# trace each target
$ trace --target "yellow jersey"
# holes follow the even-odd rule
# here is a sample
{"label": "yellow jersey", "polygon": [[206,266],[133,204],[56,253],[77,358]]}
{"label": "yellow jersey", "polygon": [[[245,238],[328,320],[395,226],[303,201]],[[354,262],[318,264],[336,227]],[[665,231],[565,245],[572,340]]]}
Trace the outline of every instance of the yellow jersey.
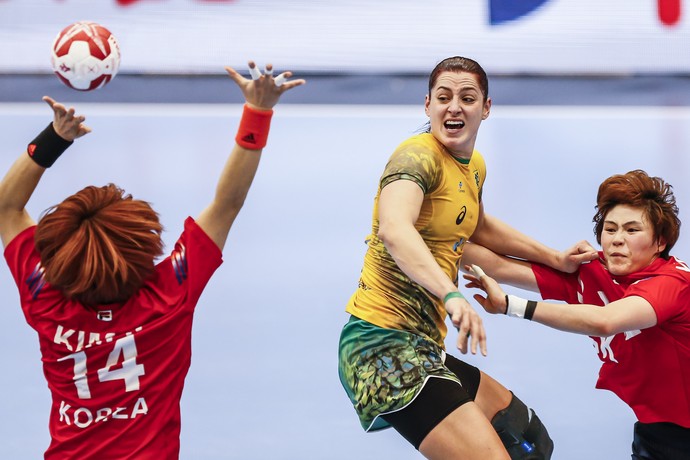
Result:
{"label": "yellow jersey", "polygon": [[459,263],[464,245],[474,231],[478,221],[482,188],[486,177],[486,168],[483,156],[475,150],[469,160],[458,160],[429,132],[412,137],[400,144],[389,160],[381,177],[374,204],[372,230],[366,241],[368,246],[357,290],[350,299],[345,310],[349,313],[382,328],[400,329],[428,336],[443,348],[447,329],[445,323],[446,312],[443,301],[412,280],[401,270],[378,237],[378,203],[381,189],[395,180],[412,180],[420,186],[424,193],[423,203],[415,227],[427,245],[436,261],[446,274],[457,284]]}

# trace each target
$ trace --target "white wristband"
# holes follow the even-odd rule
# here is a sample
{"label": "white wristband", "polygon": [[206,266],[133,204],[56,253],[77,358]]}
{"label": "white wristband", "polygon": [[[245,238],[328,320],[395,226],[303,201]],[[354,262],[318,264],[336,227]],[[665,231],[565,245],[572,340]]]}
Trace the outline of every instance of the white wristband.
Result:
{"label": "white wristband", "polygon": [[531,321],[535,312],[537,305],[537,301],[528,300],[512,295],[506,295],[506,300],[507,306],[505,315],[526,319]]}
{"label": "white wristband", "polygon": [[507,302],[507,306],[506,315],[519,318],[524,318],[528,300],[512,295],[506,295]]}

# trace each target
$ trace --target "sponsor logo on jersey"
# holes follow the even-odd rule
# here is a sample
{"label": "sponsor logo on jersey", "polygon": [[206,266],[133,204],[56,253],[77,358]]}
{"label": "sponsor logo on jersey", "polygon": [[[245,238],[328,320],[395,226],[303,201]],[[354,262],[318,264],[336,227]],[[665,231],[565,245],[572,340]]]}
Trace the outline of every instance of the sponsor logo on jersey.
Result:
{"label": "sponsor logo on jersey", "polygon": [[461,210],[456,219],[456,225],[461,225],[461,224],[464,220],[466,216],[467,210],[466,206],[463,206]]}
{"label": "sponsor logo on jersey", "polygon": [[97,311],[97,318],[98,319],[102,321],[112,321],[112,310],[105,310],[101,311]]}

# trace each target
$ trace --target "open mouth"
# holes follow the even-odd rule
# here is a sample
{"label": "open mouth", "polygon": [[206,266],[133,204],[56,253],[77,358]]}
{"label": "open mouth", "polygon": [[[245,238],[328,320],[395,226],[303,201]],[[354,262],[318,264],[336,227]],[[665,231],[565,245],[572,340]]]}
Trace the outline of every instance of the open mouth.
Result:
{"label": "open mouth", "polygon": [[453,120],[449,120],[444,123],[444,127],[449,130],[458,130],[462,129],[465,125],[464,121],[462,121],[458,120],[458,121]]}

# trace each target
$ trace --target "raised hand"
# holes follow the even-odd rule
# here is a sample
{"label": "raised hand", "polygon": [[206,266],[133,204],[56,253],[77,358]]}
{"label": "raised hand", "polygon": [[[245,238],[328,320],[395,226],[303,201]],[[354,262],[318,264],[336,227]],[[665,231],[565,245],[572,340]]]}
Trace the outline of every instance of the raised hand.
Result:
{"label": "raised hand", "polygon": [[248,79],[244,77],[231,67],[224,67],[227,73],[239,87],[243,94],[247,103],[258,109],[268,110],[274,107],[283,93],[293,88],[306,83],[305,79],[300,79],[289,81],[286,79],[292,76],[292,72],[288,71],[282,73],[274,77],[272,64],[267,64],[263,73],[257,68],[254,61],[249,61],[248,65],[253,79]]}
{"label": "raised hand", "polygon": [[53,127],[59,136],[68,141],[72,141],[92,131],[89,127],[84,124],[85,118],[83,115],[75,115],[75,110],[73,107],[67,108],[62,104],[47,96],[45,96],[41,99],[46,102],[52,109],[54,113]]}

